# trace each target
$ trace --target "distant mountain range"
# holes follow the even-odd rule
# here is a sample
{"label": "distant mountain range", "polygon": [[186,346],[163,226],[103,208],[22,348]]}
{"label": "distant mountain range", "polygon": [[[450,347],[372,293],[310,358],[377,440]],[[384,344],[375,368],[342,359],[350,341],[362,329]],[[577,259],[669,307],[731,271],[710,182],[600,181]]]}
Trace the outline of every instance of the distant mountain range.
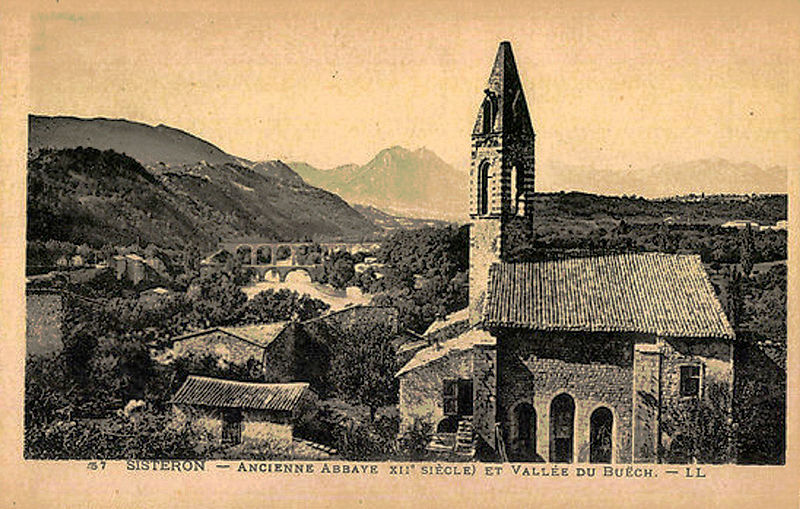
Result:
{"label": "distant mountain range", "polygon": [[[362,166],[350,164],[326,170],[319,169],[303,162],[287,163],[309,183],[338,194],[351,203],[368,205],[400,216],[457,220],[465,220],[468,197],[468,177],[466,171],[458,171],[427,149],[410,150],[397,146],[380,151],[370,162]],[[605,169],[559,163],[538,163],[536,169],[536,191],[542,192],[575,191],[606,195],[634,195],[653,198],[693,194],[783,194],[787,193],[787,168],[779,166],[763,168],[751,163],[736,163],[717,158],[667,164],[661,164],[646,168]]]}
{"label": "distant mountain range", "polygon": [[[467,221],[468,172],[454,168],[425,147],[415,150],[395,146],[382,150],[365,165],[348,164],[329,169],[319,169],[305,162],[253,161],[228,154],[213,144],[180,130],[161,125],[155,127],[123,120],[30,116],[29,143],[31,149],[89,146],[127,154],[161,178],[176,182],[190,175],[220,179],[214,185],[225,187],[224,195],[243,207],[242,217],[253,213],[246,226],[230,227],[233,233],[243,229],[252,234],[280,236],[313,235],[362,235],[373,229],[391,229],[409,224],[424,224],[406,218]],[[658,165],[647,168],[600,169],[589,166],[537,161],[536,190],[540,192],[575,191],[609,195],[636,195],[650,198],[690,194],[787,193],[787,168],[776,166],[762,168],[750,163],[736,163],[720,158]],[[265,180],[255,187],[244,184],[240,176],[252,172]]]}
{"label": "distant mountain range", "polygon": [[467,210],[467,194],[468,182],[466,174],[458,171],[425,147],[412,151],[398,145],[381,151],[370,161],[362,166],[350,164],[326,170],[321,170],[303,162],[289,162],[290,166],[309,183],[338,194],[351,203],[367,205],[398,215],[420,218],[455,219],[465,219]]}
{"label": "distant mountain range", "polygon": [[61,240],[76,243],[124,245],[137,241],[169,247],[196,247],[207,249],[224,237],[256,236],[278,240],[361,238],[372,236],[380,229],[336,195],[308,184],[290,168],[280,161],[251,162],[228,154],[211,144],[184,132],[164,126],[153,127],[124,120],[90,119],[31,116],[29,128],[30,147],[33,155],[28,165],[28,240]]}
{"label": "distant mountain range", "polygon": [[763,168],[748,162],[736,163],[720,158],[674,163],[660,164],[647,168],[606,169],[557,163],[543,164],[541,168],[537,167],[536,180],[536,189],[541,192],[576,191],[608,195],[635,195],[652,198],[691,194],[746,194],[755,193],[764,194],[787,194],[787,168],[780,166]]}

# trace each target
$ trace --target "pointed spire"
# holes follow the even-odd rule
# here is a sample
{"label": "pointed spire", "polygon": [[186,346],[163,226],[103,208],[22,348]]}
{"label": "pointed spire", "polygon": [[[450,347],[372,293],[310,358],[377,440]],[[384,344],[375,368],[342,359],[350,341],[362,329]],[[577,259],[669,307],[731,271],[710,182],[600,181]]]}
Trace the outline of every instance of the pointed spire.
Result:
{"label": "pointed spire", "polygon": [[533,133],[528,109],[511,46],[510,41],[504,41],[500,43],[484,94],[484,98],[478,113],[472,135],[482,135],[492,133],[501,133],[505,134],[513,132]]}

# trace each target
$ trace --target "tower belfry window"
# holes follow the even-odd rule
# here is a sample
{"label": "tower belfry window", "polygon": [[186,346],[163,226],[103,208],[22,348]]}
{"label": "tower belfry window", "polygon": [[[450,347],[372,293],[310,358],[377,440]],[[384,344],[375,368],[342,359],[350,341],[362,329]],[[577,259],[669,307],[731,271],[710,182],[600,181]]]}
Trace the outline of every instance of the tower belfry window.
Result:
{"label": "tower belfry window", "polygon": [[487,215],[489,208],[488,204],[489,198],[489,162],[484,162],[479,166],[478,179],[478,215]]}
{"label": "tower belfry window", "polygon": [[486,96],[482,105],[482,133],[487,134],[491,133],[493,129],[495,113],[494,94],[487,89],[485,92]]}

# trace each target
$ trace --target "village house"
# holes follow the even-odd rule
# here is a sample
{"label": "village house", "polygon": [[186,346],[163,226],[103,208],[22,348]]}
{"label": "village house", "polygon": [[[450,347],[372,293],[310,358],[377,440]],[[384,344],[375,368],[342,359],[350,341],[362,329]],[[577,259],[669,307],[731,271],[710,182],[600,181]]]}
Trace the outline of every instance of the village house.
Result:
{"label": "village house", "polygon": [[158,280],[166,275],[166,267],[163,261],[156,257],[151,257],[146,259],[134,253],[122,255],[116,255],[112,257],[111,263],[118,280],[126,279],[136,286],[143,281],[148,282]]}
{"label": "village house", "polygon": [[172,339],[171,353],[176,358],[192,356],[200,358],[206,355],[213,355],[219,363],[228,364],[246,365],[250,362],[258,362],[263,368],[269,346],[281,335],[289,335],[289,322],[283,322],[231,327],[215,327],[194,332],[176,337]]}
{"label": "village house", "polygon": [[[404,351],[403,366],[398,370],[401,435],[426,422],[435,432],[429,450],[488,460],[571,462],[655,462],[672,449],[672,458],[688,443],[686,435],[699,430],[691,415],[703,405],[715,406],[722,418],[719,429],[729,424],[733,386],[733,332],[698,256],[657,253],[634,253],[522,263],[509,263],[508,225],[515,216],[532,221],[534,184],[534,132],[510,44],[504,41],[499,48],[472,133],[472,164],[470,174],[470,254],[468,307],[436,323]],[[728,440],[722,439],[715,444],[723,461],[730,458]],[[686,461],[691,459],[691,451],[683,451]]]}
{"label": "village house", "polygon": [[190,375],[170,401],[173,406],[173,417],[179,422],[188,420],[199,425],[211,434],[214,440],[221,444],[230,445],[244,444],[257,446],[263,444],[289,446],[295,437],[295,428],[313,418],[316,411],[317,398],[307,383],[288,383],[278,384],[243,382]]}
{"label": "village house", "polygon": [[250,360],[261,362],[264,381],[274,382],[306,381],[319,394],[325,394],[328,377],[331,351],[340,342],[358,335],[358,329],[366,324],[379,330],[382,335],[393,338],[398,335],[397,312],[394,308],[375,306],[351,306],[313,319],[232,327],[216,327],[179,336],[171,339],[171,352],[173,357],[214,355],[223,363],[246,365]]}

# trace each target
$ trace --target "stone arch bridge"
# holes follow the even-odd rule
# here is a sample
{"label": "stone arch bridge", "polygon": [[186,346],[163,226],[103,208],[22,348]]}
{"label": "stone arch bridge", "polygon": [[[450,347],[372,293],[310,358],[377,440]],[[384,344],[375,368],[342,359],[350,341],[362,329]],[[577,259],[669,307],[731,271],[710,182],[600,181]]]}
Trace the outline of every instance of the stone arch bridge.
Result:
{"label": "stone arch bridge", "polygon": [[353,254],[361,252],[373,252],[380,248],[380,243],[376,242],[287,242],[263,241],[256,239],[239,240],[233,239],[228,239],[220,242],[216,250],[201,261],[201,265],[209,266],[220,265],[224,262],[217,261],[220,256],[226,253],[240,260],[243,267],[253,269],[259,280],[264,280],[268,274],[273,273],[283,282],[290,273],[297,271],[305,272],[313,279],[313,273],[312,268],[321,266],[324,258],[338,251],[345,251]]}

